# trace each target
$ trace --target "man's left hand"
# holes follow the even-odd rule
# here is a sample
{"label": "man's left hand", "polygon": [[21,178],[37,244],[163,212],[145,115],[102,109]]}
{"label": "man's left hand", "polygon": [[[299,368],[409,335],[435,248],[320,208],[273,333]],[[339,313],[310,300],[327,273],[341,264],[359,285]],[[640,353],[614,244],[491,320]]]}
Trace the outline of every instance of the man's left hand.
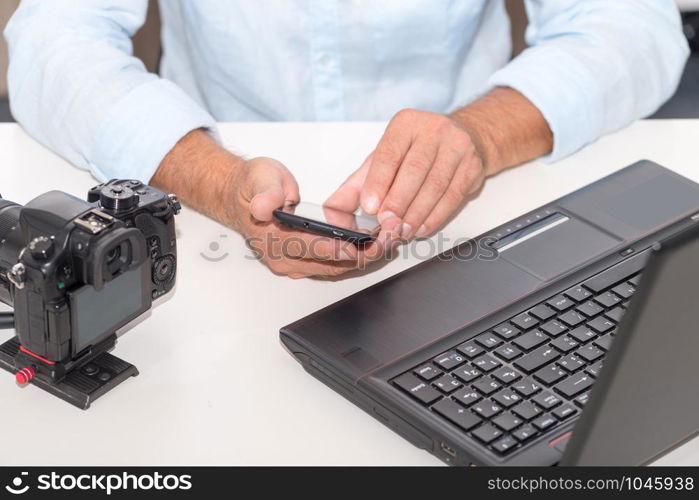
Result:
{"label": "man's left hand", "polygon": [[376,214],[382,224],[389,221],[394,228],[397,218],[401,221],[400,237],[405,240],[429,235],[443,225],[461,206],[469,195],[480,188],[486,176],[486,166],[478,142],[478,138],[455,117],[439,114],[406,109],[397,113],[389,123],[383,136],[374,150],[358,170],[352,174],[326,202],[330,206],[347,211],[353,211],[361,206],[365,213]]}

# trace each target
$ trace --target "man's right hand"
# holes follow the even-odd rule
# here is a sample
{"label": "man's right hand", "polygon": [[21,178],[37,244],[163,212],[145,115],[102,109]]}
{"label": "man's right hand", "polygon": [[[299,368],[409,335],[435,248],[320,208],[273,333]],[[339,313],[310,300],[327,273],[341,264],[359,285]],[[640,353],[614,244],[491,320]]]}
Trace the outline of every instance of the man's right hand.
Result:
{"label": "man's right hand", "polygon": [[228,152],[200,129],[186,135],[165,158],[151,181],[153,185],[177,194],[182,201],[203,213],[216,219],[241,233],[258,258],[273,271],[293,278],[338,276],[349,271],[364,267],[383,256],[388,246],[383,242],[392,242],[397,235],[385,230],[375,242],[360,249],[350,243],[284,227],[274,220],[272,211],[287,204],[298,203],[300,198],[297,184],[292,174],[277,160],[262,157],[244,160]]}

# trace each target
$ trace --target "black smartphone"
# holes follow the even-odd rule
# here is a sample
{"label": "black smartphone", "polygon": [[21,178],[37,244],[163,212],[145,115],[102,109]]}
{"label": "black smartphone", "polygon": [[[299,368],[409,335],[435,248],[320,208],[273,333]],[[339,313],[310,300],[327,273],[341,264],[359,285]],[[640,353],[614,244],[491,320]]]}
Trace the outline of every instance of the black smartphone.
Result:
{"label": "black smartphone", "polygon": [[277,221],[286,226],[305,231],[333,238],[345,240],[360,246],[373,242],[381,229],[377,217],[346,212],[316,204],[301,202],[301,203],[276,210],[273,213]]}

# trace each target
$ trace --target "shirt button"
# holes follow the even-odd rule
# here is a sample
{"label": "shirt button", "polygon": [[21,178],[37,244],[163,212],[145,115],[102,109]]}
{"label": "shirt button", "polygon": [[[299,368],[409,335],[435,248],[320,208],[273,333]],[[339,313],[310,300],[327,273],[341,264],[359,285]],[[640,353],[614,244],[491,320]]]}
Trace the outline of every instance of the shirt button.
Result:
{"label": "shirt button", "polygon": [[319,61],[322,66],[328,66],[332,63],[333,59],[328,53],[324,53],[320,55]]}

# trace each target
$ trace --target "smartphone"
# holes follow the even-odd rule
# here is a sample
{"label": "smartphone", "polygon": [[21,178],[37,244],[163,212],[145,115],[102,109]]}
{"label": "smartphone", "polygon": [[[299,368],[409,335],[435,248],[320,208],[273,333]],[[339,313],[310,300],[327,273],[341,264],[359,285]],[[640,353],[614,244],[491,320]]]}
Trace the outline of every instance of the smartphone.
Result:
{"label": "smartphone", "polygon": [[333,238],[340,239],[351,242],[359,246],[365,245],[375,240],[380,230],[380,225],[376,217],[368,215],[362,215],[346,212],[316,204],[301,202],[301,203],[273,211],[275,219],[285,226]]}

